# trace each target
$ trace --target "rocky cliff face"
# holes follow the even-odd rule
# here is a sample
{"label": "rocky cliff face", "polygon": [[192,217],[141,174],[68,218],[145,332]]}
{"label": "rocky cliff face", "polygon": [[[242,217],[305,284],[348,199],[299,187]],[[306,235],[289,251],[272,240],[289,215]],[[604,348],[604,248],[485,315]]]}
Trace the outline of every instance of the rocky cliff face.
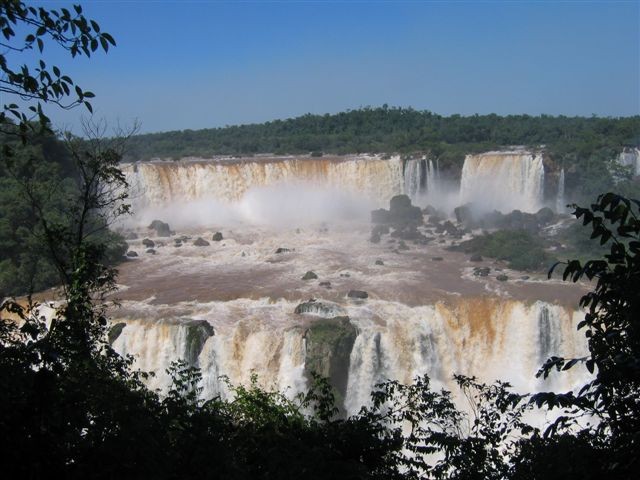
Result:
{"label": "rocky cliff face", "polygon": [[347,316],[324,319],[319,319],[313,322],[305,334],[306,346],[305,369],[308,373],[315,372],[323,377],[328,378],[338,394],[338,400],[341,405],[347,395],[348,377],[350,357],[357,334],[357,330],[350,322]]}

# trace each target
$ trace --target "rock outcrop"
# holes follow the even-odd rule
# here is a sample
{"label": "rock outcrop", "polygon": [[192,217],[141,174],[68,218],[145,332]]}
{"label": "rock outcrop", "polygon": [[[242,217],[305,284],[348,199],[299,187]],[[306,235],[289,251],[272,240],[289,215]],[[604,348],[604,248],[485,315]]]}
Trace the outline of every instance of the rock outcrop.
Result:
{"label": "rock outcrop", "polygon": [[411,204],[410,198],[406,195],[395,195],[390,201],[390,210],[381,209],[375,210],[371,212],[371,219],[373,223],[387,225],[405,225],[410,224],[419,225],[423,223],[422,212],[420,208]]}
{"label": "rock outcrop", "polygon": [[329,379],[330,383],[336,390],[337,394],[336,403],[341,410],[347,390],[350,357],[357,334],[356,328],[350,322],[348,316],[338,316],[338,317],[315,320],[305,333],[306,347],[305,369],[308,374],[314,372]]}
{"label": "rock outcrop", "polygon": [[172,235],[172,232],[168,224],[159,220],[153,220],[147,229],[155,230],[157,237],[168,237]]}
{"label": "rock outcrop", "polygon": [[210,244],[209,242],[200,237],[198,237],[193,243],[194,246],[202,247],[207,246],[211,245]]}
{"label": "rock outcrop", "polygon": [[366,291],[356,290],[350,290],[347,295],[349,298],[358,299],[366,299],[368,298],[368,294]]}

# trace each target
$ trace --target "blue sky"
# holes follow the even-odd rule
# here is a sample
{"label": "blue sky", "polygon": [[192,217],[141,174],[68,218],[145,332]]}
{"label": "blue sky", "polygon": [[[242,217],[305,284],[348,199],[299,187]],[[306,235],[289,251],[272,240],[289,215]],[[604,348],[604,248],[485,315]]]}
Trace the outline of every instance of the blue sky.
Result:
{"label": "blue sky", "polygon": [[[640,114],[640,2],[448,2],[326,1],[322,2],[116,1],[82,1],[85,13],[115,37],[118,45],[106,55],[73,60],[52,49],[45,50],[45,58],[68,72],[77,83],[97,94],[94,104],[98,114],[111,122],[141,120],[143,132],[205,128],[283,118],[308,113],[331,113],[367,105],[410,106],[443,114],[510,113],[623,116]],[[81,111],[62,112],[47,110],[56,125],[74,128]],[[46,6],[57,7],[63,2],[47,2]]]}

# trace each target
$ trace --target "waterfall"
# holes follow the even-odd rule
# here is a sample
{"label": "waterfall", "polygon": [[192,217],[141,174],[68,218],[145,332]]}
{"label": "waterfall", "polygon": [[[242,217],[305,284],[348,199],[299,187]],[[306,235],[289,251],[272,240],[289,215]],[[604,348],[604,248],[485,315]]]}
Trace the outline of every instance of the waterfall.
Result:
{"label": "waterfall", "polygon": [[403,184],[403,193],[409,196],[415,202],[426,196],[432,197],[436,196],[439,183],[439,172],[432,159],[408,159],[404,161]]}
{"label": "waterfall", "polygon": [[559,214],[564,213],[566,208],[565,191],[565,173],[563,167],[560,172],[559,178],[558,189],[556,204],[556,212]]}
{"label": "waterfall", "polygon": [[174,203],[211,199],[225,203],[238,202],[252,189],[283,184],[308,184],[319,187],[360,194],[382,204],[386,203],[392,196],[402,192],[403,186],[402,162],[399,157],[384,159],[379,156],[355,156],[310,158],[280,157],[217,160],[187,159],[177,162],[165,161],[154,161],[131,164],[123,164],[122,168],[130,187],[134,207],[138,209],[148,206],[160,206]]}
{"label": "waterfall", "polygon": [[504,212],[516,209],[526,212],[535,212],[541,208],[543,201],[544,171],[542,155],[523,151],[491,152],[474,155],[467,155],[463,165],[460,188],[460,203],[471,202],[486,210],[499,210]]}
{"label": "waterfall", "polygon": [[[506,380],[520,391],[530,392],[549,387],[571,389],[583,378],[577,368],[544,381],[534,376],[543,361],[551,355],[581,356],[586,347],[574,328],[582,315],[559,306],[538,301],[530,304],[519,301],[494,298],[462,298],[452,303],[411,307],[395,302],[371,300],[365,305],[352,304],[344,306],[357,334],[349,355],[347,385],[343,403],[347,413],[354,413],[369,401],[369,395],[377,383],[390,379],[409,383],[416,375],[429,374],[435,386],[455,390],[452,374],[477,375],[482,381]],[[230,395],[221,375],[225,375],[233,384],[247,384],[254,372],[262,386],[280,389],[292,397],[309,386],[306,363],[305,331],[321,317],[293,314],[294,302],[241,299],[227,302],[213,302],[208,304],[184,303],[177,306],[152,306],[143,302],[124,302],[128,315],[117,320],[127,324],[113,344],[117,352],[136,355],[135,367],[157,373],[148,381],[152,388],[166,389],[170,381],[165,371],[171,361],[185,356],[190,333],[182,320],[154,320],[155,316],[167,316],[171,310],[211,323],[215,332],[205,338],[192,362],[203,370],[203,397]]]}
{"label": "waterfall", "polygon": [[636,176],[640,176],[640,148],[624,148],[620,154],[618,158],[618,163],[621,165],[631,167],[632,175]]}

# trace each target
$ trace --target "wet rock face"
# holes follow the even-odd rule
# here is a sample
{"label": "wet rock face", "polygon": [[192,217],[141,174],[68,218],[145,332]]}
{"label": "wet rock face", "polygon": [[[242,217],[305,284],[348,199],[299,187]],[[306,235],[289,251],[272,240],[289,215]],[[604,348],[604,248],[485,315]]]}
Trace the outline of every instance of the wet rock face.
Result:
{"label": "wet rock face", "polygon": [[200,237],[198,237],[193,243],[194,246],[200,246],[198,247],[207,246],[211,245],[209,243],[209,242],[205,240]]}
{"label": "wet rock face", "polygon": [[428,238],[420,232],[415,224],[410,224],[408,225],[404,225],[397,228],[390,234],[392,238],[398,238],[402,240],[410,240],[417,241],[417,240],[424,241]]}
{"label": "wet rock face", "polygon": [[126,326],[126,323],[122,322],[118,322],[120,323],[113,324],[110,328],[107,335],[108,342],[111,346],[114,343],[121,334],[123,330]]}
{"label": "wet rock face", "polygon": [[185,323],[187,329],[185,353],[187,362],[192,365],[198,365],[198,358],[206,341],[215,334],[213,326],[205,320],[187,320]]}
{"label": "wet rock face", "polygon": [[475,276],[482,277],[486,277],[489,275],[490,271],[490,267],[475,267],[473,271],[473,275]]}
{"label": "wet rock face", "polygon": [[313,372],[328,378],[331,384],[336,390],[337,394],[336,403],[343,414],[343,402],[347,392],[349,365],[350,357],[357,334],[356,328],[350,322],[348,316],[338,316],[331,318],[316,319],[305,333],[306,349],[305,370],[308,376]]}
{"label": "wet rock face", "polygon": [[316,279],[319,277],[312,271],[307,271],[303,277],[302,276],[302,280],[309,280]]}
{"label": "wet rock face", "polygon": [[496,211],[474,216],[472,204],[469,203],[458,207],[454,209],[457,221],[462,224],[467,228],[493,228],[511,230],[525,230],[531,233],[537,233],[542,227],[551,223],[556,218],[555,214],[551,209],[546,207],[541,209],[535,213],[528,213],[518,210],[514,210],[506,214]]}
{"label": "wet rock face", "polygon": [[347,295],[349,298],[358,299],[366,299],[368,298],[368,294],[366,291],[356,290],[350,290]]}
{"label": "wet rock face", "polygon": [[420,208],[411,204],[410,198],[406,195],[395,195],[390,201],[390,210],[381,209],[375,210],[371,212],[371,216],[372,222],[377,224],[400,225],[412,224],[419,225],[423,223],[422,212]]}
{"label": "wet rock face", "polygon": [[147,229],[155,230],[157,237],[169,237],[172,233],[168,224],[159,220],[153,220]]}

